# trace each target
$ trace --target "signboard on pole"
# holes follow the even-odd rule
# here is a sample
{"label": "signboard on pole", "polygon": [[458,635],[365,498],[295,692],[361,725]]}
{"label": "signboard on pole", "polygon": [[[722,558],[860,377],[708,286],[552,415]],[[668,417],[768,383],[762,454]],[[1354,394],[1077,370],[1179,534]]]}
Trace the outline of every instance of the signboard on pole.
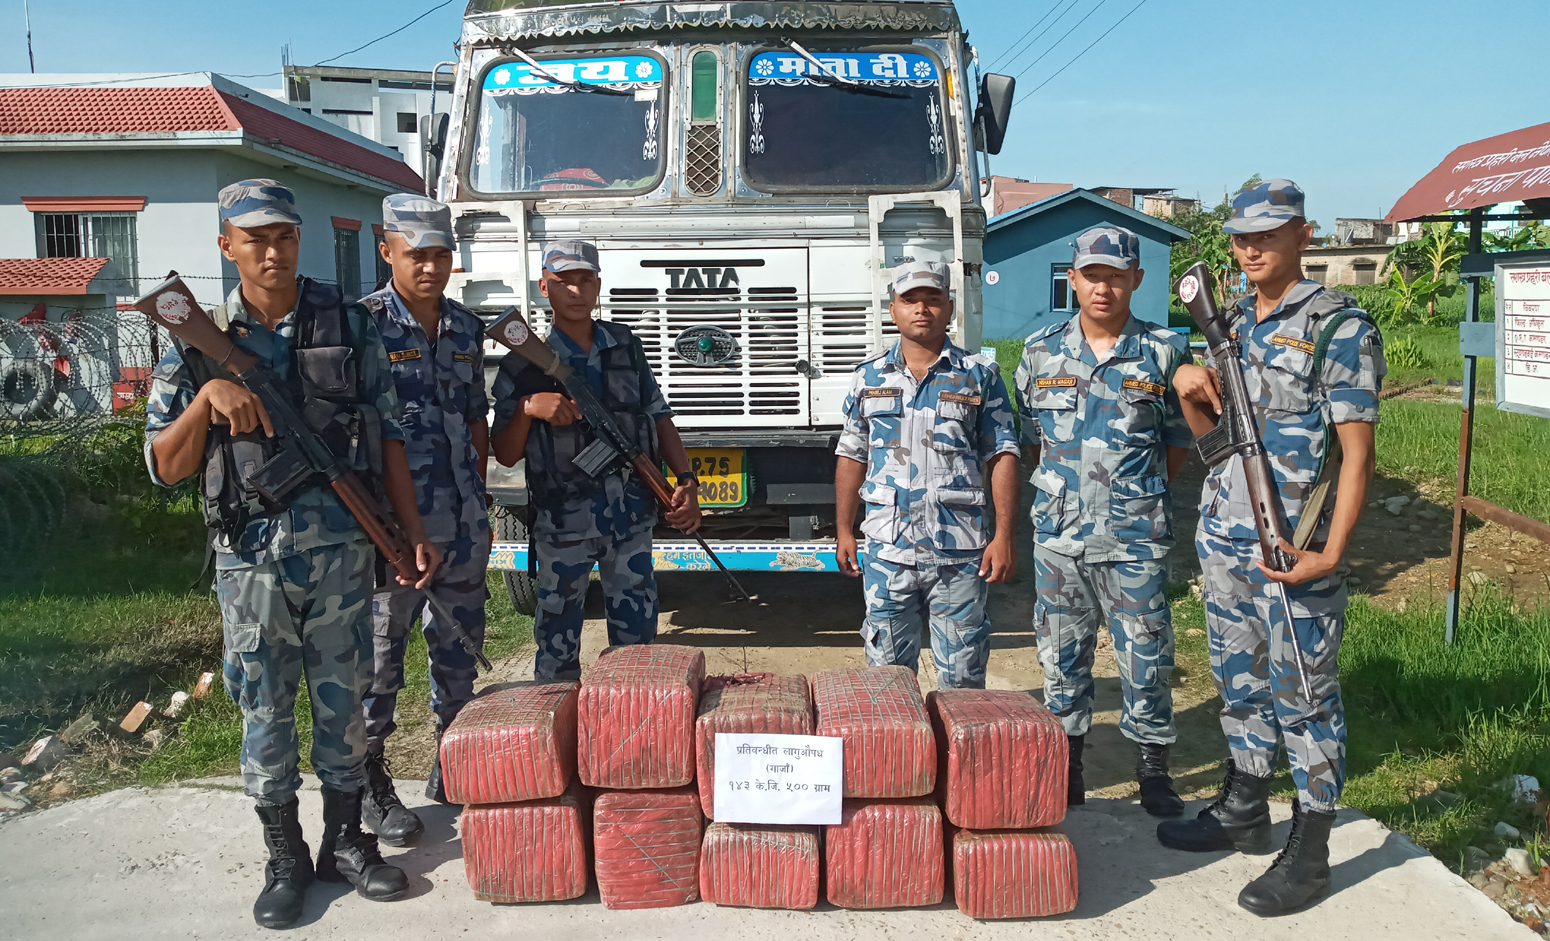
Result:
{"label": "signboard on pole", "polygon": [[716,733],[715,741],[714,819],[718,822],[794,825],[832,825],[841,823],[843,788],[843,738],[835,737],[750,733]]}
{"label": "signboard on pole", "polygon": [[1550,265],[1542,263],[1501,264],[1495,265],[1496,303],[1496,327],[1497,407],[1503,410],[1550,417]]}

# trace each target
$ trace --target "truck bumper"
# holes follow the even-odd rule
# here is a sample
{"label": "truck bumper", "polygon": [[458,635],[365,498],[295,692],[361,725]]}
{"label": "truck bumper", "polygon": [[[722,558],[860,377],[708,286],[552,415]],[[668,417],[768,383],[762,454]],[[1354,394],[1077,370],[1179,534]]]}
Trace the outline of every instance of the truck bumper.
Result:
{"label": "truck bumper", "polygon": [[[730,571],[817,572],[839,573],[835,543],[708,541],[709,545]],[[695,541],[658,541],[653,546],[653,568],[658,571],[717,571],[715,564]],[[528,544],[496,541],[492,546],[489,567],[493,570],[526,572],[528,567]]]}

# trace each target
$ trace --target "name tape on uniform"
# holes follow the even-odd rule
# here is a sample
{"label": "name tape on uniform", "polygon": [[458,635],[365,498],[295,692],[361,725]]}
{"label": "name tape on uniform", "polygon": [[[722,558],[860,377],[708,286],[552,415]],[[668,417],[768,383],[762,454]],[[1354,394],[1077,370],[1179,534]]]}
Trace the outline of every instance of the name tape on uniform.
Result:
{"label": "name tape on uniform", "polygon": [[1131,389],[1136,389],[1159,395],[1163,395],[1166,391],[1166,387],[1162,384],[1148,381],[1136,378],[1127,378],[1122,381],[1122,388]]}
{"label": "name tape on uniform", "polygon": [[421,359],[421,351],[417,348],[398,351],[389,351],[388,355],[391,362],[395,363]]}
{"label": "name tape on uniform", "polygon": [[902,390],[895,388],[878,387],[861,389],[860,398],[887,397],[896,397],[902,395]]}
{"label": "name tape on uniform", "polygon": [[1064,376],[1062,377],[1048,377],[1036,379],[1035,385],[1038,388],[1076,387],[1078,381],[1076,377],[1072,376]]}
{"label": "name tape on uniform", "polygon": [[843,792],[843,738],[835,737],[747,733],[717,733],[715,738],[714,817],[717,822],[792,825],[833,825],[841,822]]}

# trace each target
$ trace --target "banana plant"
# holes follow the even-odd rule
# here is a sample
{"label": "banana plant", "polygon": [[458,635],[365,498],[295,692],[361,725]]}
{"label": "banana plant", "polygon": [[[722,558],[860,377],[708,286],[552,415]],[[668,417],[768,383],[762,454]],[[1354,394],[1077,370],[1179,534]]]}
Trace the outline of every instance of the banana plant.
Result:
{"label": "banana plant", "polygon": [[1430,324],[1434,309],[1429,306],[1444,283],[1421,273],[1407,281],[1400,267],[1393,267],[1385,286],[1392,303],[1389,318],[1393,324],[1402,324],[1406,322],[1412,309],[1427,308],[1429,312],[1421,317],[1423,323]]}

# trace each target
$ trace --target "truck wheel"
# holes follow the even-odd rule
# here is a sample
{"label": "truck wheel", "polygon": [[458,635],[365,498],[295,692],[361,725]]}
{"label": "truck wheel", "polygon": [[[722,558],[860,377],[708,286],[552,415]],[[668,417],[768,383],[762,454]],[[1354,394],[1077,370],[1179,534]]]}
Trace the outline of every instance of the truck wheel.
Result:
{"label": "truck wheel", "polygon": [[[525,569],[518,571],[509,570],[501,572],[513,607],[518,613],[529,616],[535,615],[537,605],[537,582]],[[497,540],[504,542],[525,542],[528,538],[527,529],[519,517],[516,508],[498,505],[494,510],[492,521]]]}

